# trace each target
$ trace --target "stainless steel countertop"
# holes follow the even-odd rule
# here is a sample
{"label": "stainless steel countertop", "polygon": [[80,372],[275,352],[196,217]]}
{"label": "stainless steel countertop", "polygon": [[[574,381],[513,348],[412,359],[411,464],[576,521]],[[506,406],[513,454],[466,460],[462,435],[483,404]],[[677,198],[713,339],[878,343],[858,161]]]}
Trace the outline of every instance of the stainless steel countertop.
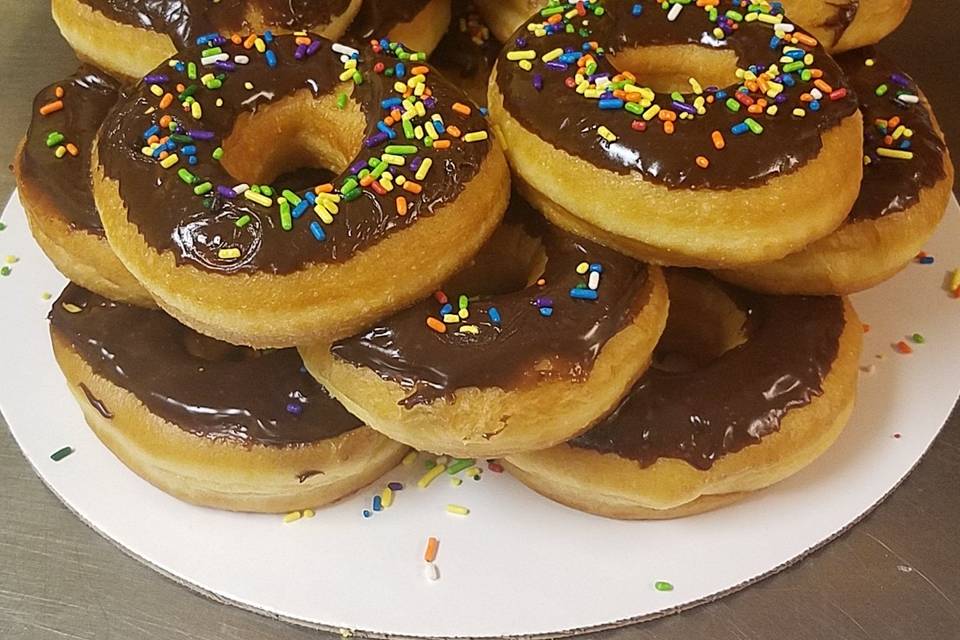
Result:
{"label": "stainless steel countertop", "polygon": [[[729,597],[674,616],[601,634],[604,638],[739,640],[761,638],[784,640],[841,639],[911,640],[960,638],[960,492],[957,487],[957,471],[960,467],[960,414],[956,410],[936,443],[906,483],[860,524],[798,565]],[[333,636],[288,625],[205,599],[157,574],[117,550],[64,508],[33,474],[0,418],[0,591],[0,640],[122,639],[127,640],[210,640],[313,639]],[[0,157],[8,162],[28,123],[32,98],[42,86],[72,71],[76,61],[50,19],[47,0],[0,0],[3,16],[0,24]],[[956,157],[960,157],[960,108],[956,64],[960,57],[960,44],[953,29],[960,23],[960,3],[955,1],[917,0],[907,23],[882,48],[902,59],[935,105]],[[5,170],[0,173],[0,198],[5,202],[15,183]]]}

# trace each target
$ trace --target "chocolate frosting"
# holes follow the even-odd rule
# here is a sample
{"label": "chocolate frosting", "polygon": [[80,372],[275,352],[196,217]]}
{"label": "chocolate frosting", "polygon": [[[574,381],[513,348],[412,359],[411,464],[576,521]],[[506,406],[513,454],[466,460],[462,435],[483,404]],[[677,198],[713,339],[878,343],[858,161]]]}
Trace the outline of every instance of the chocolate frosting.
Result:
{"label": "chocolate frosting", "polygon": [[85,4],[117,22],[169,35],[178,49],[193,44],[197,36],[213,32],[244,32],[250,30],[245,18],[249,9],[254,8],[262,14],[265,25],[287,29],[306,29],[324,26],[348,8],[351,0],[220,0],[216,2],[209,0],[79,0]]}
{"label": "chocolate frosting", "polygon": [[[338,436],[363,425],[327,394],[326,390],[307,373],[295,349],[260,351],[234,346],[197,334],[164,313],[110,301],[70,283],[50,311],[51,331],[69,344],[96,374],[131,393],[156,415],[191,434],[209,439],[234,441],[247,445],[285,446],[311,443]],[[112,418],[109,408],[83,387],[88,400],[105,417]]]}
{"label": "chocolate frosting", "polygon": [[[22,178],[47,194],[73,229],[102,237],[104,233],[90,187],[90,168],[92,148],[96,133],[105,116],[118,99],[119,85],[116,80],[94,67],[83,65],[72,75],[41,90],[34,99],[32,116],[19,166]],[[47,147],[48,134],[58,132],[66,136],[62,144],[73,143],[80,153],[75,157],[68,154],[58,159],[54,153],[55,147]],[[63,109],[46,115],[39,114],[41,107],[57,100],[56,91],[58,87],[63,89]]]}
{"label": "chocolate frosting", "polygon": [[431,60],[443,69],[452,80],[461,79],[488,78],[499,53],[501,45],[493,36],[472,2],[464,0],[459,2],[455,0],[450,27],[432,55]]}
{"label": "chocolate frosting", "polygon": [[[690,3],[671,22],[658,2],[609,0],[600,5],[606,10],[602,16],[589,15],[587,30],[580,34],[584,20],[574,18],[571,31],[536,38],[524,23],[500,53],[496,68],[498,88],[504,97],[504,107],[521,125],[553,146],[601,168],[621,174],[637,171],[644,179],[673,188],[734,189],[762,185],[772,178],[795,171],[817,156],[823,144],[820,136],[856,111],[856,100],[851,91],[835,100],[823,95],[818,111],[807,108],[800,96],[815,87],[801,80],[798,73],[790,73],[795,86],[787,86],[771,104],[778,103],[777,115],[749,114],[745,106],[735,113],[725,107],[726,97],[707,104],[705,114],[675,121],[675,133],[667,135],[657,117],[646,123],[646,131],[633,130],[632,123],[643,119],[623,109],[600,109],[598,100],[585,98],[564,83],[575,75],[576,64],[543,63],[541,56],[557,48],[579,52],[586,41],[596,41],[608,55],[652,45],[694,45],[708,52],[727,48],[735,53],[741,67],[778,65],[784,43],[771,49],[772,28],[761,22],[740,22],[731,36],[718,41],[705,11]],[[801,46],[815,57],[813,66],[823,71],[823,79],[834,90],[846,87],[837,64],[818,46]],[[535,51],[532,71],[525,71],[506,56],[514,51]],[[730,129],[750,116],[764,128],[760,135],[747,132],[735,136]],[[595,53],[599,65],[594,76],[619,73],[607,58]],[[654,102],[663,109],[681,110],[670,95],[658,93]],[[718,152],[711,142],[712,131],[721,131],[726,147]],[[601,124],[619,138],[611,143],[597,134]],[[693,160],[702,154],[711,163],[703,170]],[[732,98],[740,82],[732,78],[734,84],[722,90]],[[682,100],[691,106],[696,96],[685,92]],[[803,119],[791,114],[797,107],[807,110]],[[640,16],[631,15],[635,4],[644,7]],[[543,19],[537,14],[529,22],[540,24]],[[536,87],[536,79],[542,79],[542,90]],[[705,96],[715,93],[705,86]],[[642,76],[636,82],[643,87]]]}
{"label": "chocolate frosting", "polygon": [[699,469],[708,469],[721,457],[760,442],[763,437],[778,430],[785,415],[793,408],[805,406],[822,393],[822,384],[838,354],[839,339],[844,327],[844,302],[838,297],[779,297],[756,294],[722,284],[746,316],[744,330],[747,340],[705,365],[689,371],[673,372],[651,366],[612,414],[569,444],[573,447],[614,454],[633,460],[645,468],[661,458],[678,458]]}
{"label": "chocolate frosting", "polygon": [[[540,218],[525,202],[514,196],[504,225],[521,225],[524,233],[539,240],[547,261],[540,278],[544,281],[509,292],[473,296],[471,291],[445,291],[455,311],[460,293],[470,296],[469,317],[461,323],[478,327],[477,335],[456,331],[457,324],[450,324],[444,334],[430,329],[424,321],[429,317],[440,318],[442,303],[432,297],[356,336],[338,341],[330,348],[335,358],[371,370],[383,379],[399,384],[410,394],[400,403],[407,408],[452,396],[456,390],[470,387],[510,389],[549,378],[579,380],[586,377],[604,344],[631,321],[649,297],[649,267],[589,241],[569,235]],[[598,263],[603,267],[596,301],[571,298],[570,290],[588,279],[575,271],[581,262]],[[474,268],[483,275],[496,267],[497,258],[486,264],[482,259]],[[550,306],[553,314],[546,318],[537,306]],[[489,246],[496,248],[499,239],[495,234]],[[491,307],[501,320],[496,323]]]}
{"label": "chocolate frosting", "polygon": [[[453,139],[449,148],[426,147],[417,140],[406,140],[399,124],[393,125],[397,137],[386,144],[417,145],[417,156],[407,156],[407,166],[393,167],[394,175],[414,179],[413,162],[429,158],[433,164],[425,178],[416,181],[423,189],[418,195],[398,187],[382,196],[365,187],[355,201],[341,201],[334,222],[324,225],[325,240],[317,241],[309,226],[318,219],[310,207],[289,232],[282,228],[276,198],[287,185],[274,184],[274,203],[266,208],[241,196],[230,199],[218,193],[217,187],[231,188],[240,183],[211,154],[231,132],[238,117],[303,90],[317,95],[352,91],[366,118],[365,142],[352,167],[384,152],[383,142],[374,142],[377,135],[386,138],[376,127],[387,114],[380,101],[398,96],[392,89],[396,79],[370,70],[379,62],[392,72],[399,61],[365,48],[361,55],[362,84],[349,86],[338,81],[344,65],[328,41],[316,36],[317,52],[297,60],[294,36],[277,36],[268,47],[276,55],[276,65],[271,68],[265,56],[229,42],[220,46],[234,60],[236,55],[249,56],[249,63],[229,71],[213,70],[223,77],[222,87],[212,90],[163,63],[150,76],[168,76],[163,90],[176,92],[175,85],[182,82],[204,109],[199,122],[186,113],[175,98],[168,110],[150,110],[161,101],[149,88],[154,83],[142,82],[109,114],[99,138],[100,161],[108,177],[117,180],[128,211],[128,220],[137,226],[146,243],[160,253],[172,252],[178,264],[188,264],[203,270],[222,273],[245,272],[291,273],[315,263],[343,262],[395,232],[406,228],[457,198],[467,182],[477,174],[490,147],[489,139],[475,142]],[[178,120],[182,133],[194,135],[187,144],[197,147],[198,164],[187,166],[184,158],[170,170],[143,154],[144,134],[165,112]],[[466,116],[454,112],[451,106],[467,98],[435,72],[426,79],[432,91],[426,116],[439,115],[447,125],[455,125],[464,134],[487,129],[477,108]],[[182,168],[216,187],[201,197],[177,175]],[[201,47],[192,47],[179,53],[180,62],[200,61]],[[409,203],[406,215],[397,215],[396,196],[404,196]],[[220,249],[239,249],[240,256],[221,260]],[[349,168],[333,182],[339,187],[351,175]],[[250,222],[242,227],[236,223],[248,215]],[[423,63],[406,62],[408,77],[409,69]]]}
{"label": "chocolate frosting", "polygon": [[[856,17],[859,9],[860,0],[840,0],[836,2],[827,2],[828,5],[833,8],[833,12],[829,19],[823,23],[823,27],[831,32],[833,36],[832,46],[835,46],[841,39]],[[787,8],[789,12],[789,4]]]}
{"label": "chocolate frosting", "polygon": [[365,0],[362,4],[360,10],[348,29],[347,36],[363,40],[373,38],[383,38],[398,24],[409,22],[425,8],[431,0]]}
{"label": "chocolate frosting", "polygon": [[[898,99],[899,94],[920,95],[920,90],[912,79],[890,60],[871,49],[862,49],[843,54],[837,58],[857,94],[864,119],[864,151],[866,160],[860,193],[848,217],[848,221],[872,220],[907,209],[918,201],[922,190],[935,184],[946,176],[946,145],[934,125],[932,112],[925,99],[914,105]],[[884,139],[887,134],[893,134],[896,128],[888,131],[878,120],[885,122],[897,116],[903,125],[914,133],[909,139],[902,137],[888,145]],[[914,154],[910,160],[880,157],[876,150],[881,147],[898,149],[905,142],[910,146],[906,149]],[[877,88],[887,86],[886,94],[878,97]]]}

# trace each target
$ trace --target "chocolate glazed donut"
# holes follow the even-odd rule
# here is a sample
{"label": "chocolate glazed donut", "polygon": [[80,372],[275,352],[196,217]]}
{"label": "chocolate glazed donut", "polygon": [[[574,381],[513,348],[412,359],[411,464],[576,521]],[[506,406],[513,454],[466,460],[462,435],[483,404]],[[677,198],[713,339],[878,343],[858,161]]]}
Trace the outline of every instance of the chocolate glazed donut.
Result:
{"label": "chocolate glazed donut", "polygon": [[488,457],[547,447],[572,437],[612,408],[646,366],[648,357],[662,330],[667,310],[666,290],[659,270],[570,235],[546,223],[516,196],[506,220],[474,264],[435,296],[352,337],[329,344],[300,348],[308,367],[349,409],[383,433],[420,449],[466,457]]}
{"label": "chocolate glazed donut", "polygon": [[429,53],[433,51],[447,29],[451,16],[451,0],[407,0],[391,2],[368,0],[363,3],[356,17],[349,27],[346,36],[361,42],[385,38],[402,43],[410,49]]}
{"label": "chocolate glazed donut", "polygon": [[365,485],[396,464],[406,449],[362,425],[307,374],[295,349],[258,352],[209,339],[186,328],[164,313],[111,301],[71,284],[54,304],[50,316],[54,353],[92,430],[122,462],[151,483],[181,499],[204,506],[247,511],[287,511],[331,502]]}
{"label": "chocolate glazed donut", "polygon": [[554,1],[514,33],[499,56],[490,89],[491,118],[506,140],[509,159],[521,179],[523,192],[555,223],[637,257],[671,265],[716,267],[769,261],[795,251],[838,227],[855,199],[861,168],[862,120],[838,66],[811,37],[798,29],[771,5],[760,2],[732,18],[714,8],[672,3],[665,12],[659,3],[615,0],[582,4]]}
{"label": "chocolate glazed donut", "polygon": [[91,190],[91,156],[95,135],[105,116],[118,100],[119,86],[116,80],[94,67],[81,66],[76,73],[41,90],[34,99],[30,126],[16,156],[14,167],[19,193],[32,233],[40,246],[59,271],[72,281],[106,296],[140,305],[153,306],[152,298],[118,260],[108,245]]}
{"label": "chocolate glazed donut", "polygon": [[784,294],[834,295],[852,293],[874,286],[896,274],[914,258],[935,230],[945,212],[953,182],[953,166],[939,126],[930,105],[917,85],[898,65],[870,48],[842,54],[838,59],[856,91],[865,123],[864,140],[864,173],[859,195],[845,222],[838,230],[798,252],[775,262],[735,271],[716,271],[718,277],[759,291]]}
{"label": "chocolate glazed donut", "polygon": [[329,38],[338,38],[343,34],[361,6],[361,0],[190,0],[52,0],[52,14],[62,33],[80,58],[87,60],[119,77],[137,79],[182,48],[196,44],[197,38],[212,33],[239,33],[244,35],[271,30],[278,33],[288,33],[295,30],[309,30]]}
{"label": "chocolate glazed donut", "polygon": [[[362,53],[313,36],[282,36],[241,44],[218,38],[201,47],[191,47],[147,77],[109,115],[98,137],[94,190],[108,238],[120,258],[167,311],[197,330],[237,344],[282,347],[347,335],[426,295],[477,252],[501,218],[507,199],[508,171],[498,144],[487,132],[485,120],[457,89],[400,46],[367,46]],[[341,172],[335,181],[296,193],[282,185],[266,186],[278,175],[302,166],[319,166]]]}
{"label": "chocolate glazed donut", "polygon": [[671,315],[654,364],[613,412],[581,436],[550,450],[508,456],[506,465],[518,478],[539,492],[572,507],[610,517],[630,519],[665,518],[694,514],[724,505],[793,474],[819,456],[840,434],[851,412],[855,396],[862,328],[849,301],[835,297],[770,297],[751,293],[722,284],[699,272],[670,272]]}

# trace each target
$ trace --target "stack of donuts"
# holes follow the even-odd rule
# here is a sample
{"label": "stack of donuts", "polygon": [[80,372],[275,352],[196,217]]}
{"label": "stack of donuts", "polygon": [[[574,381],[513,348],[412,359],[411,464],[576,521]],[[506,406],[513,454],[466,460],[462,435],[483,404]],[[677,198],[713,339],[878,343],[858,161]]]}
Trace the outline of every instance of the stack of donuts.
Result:
{"label": "stack of donuts", "polygon": [[290,3],[267,0],[52,0],[53,16],[84,64],[76,73],[41,90],[14,167],[34,237],[58,269],[71,280],[49,313],[54,353],[91,429],[119,459],[154,486],[194,504],[241,511],[278,512],[321,506],[351,494],[392,468],[411,448],[461,458],[496,459],[531,489],[576,509],[623,519],[671,518],[714,509],[776,483],[811,463],[839,437],[854,407],[863,326],[846,296],[887,280],[908,264],[939,224],[954,173],[941,131],[923,93],[902,69],[869,47],[897,27],[909,7],[907,0],[452,1]]}

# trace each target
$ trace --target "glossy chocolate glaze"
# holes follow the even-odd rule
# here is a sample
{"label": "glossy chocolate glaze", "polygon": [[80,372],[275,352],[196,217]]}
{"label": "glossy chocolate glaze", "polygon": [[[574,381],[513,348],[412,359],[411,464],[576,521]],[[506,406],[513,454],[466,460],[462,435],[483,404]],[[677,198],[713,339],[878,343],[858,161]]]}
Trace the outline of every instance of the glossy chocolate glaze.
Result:
{"label": "glossy chocolate glaze", "polygon": [[444,72],[453,80],[461,79],[466,80],[477,78],[484,79],[489,77],[501,45],[494,37],[473,4],[466,0],[459,2],[455,0],[450,27],[431,57],[432,62],[443,68]]}
{"label": "glossy chocolate glaze", "polygon": [[250,30],[245,18],[252,8],[261,14],[266,25],[288,29],[306,29],[324,26],[349,7],[350,0],[220,0],[216,2],[209,0],[79,0],[85,4],[118,22],[168,35],[179,49],[192,44],[197,36],[213,32],[244,32]]}
{"label": "glossy chocolate glaze", "polygon": [[792,409],[804,406],[822,393],[822,383],[837,356],[844,320],[843,301],[837,297],[776,297],[751,293],[722,284],[746,316],[744,328],[747,340],[703,366],[684,372],[670,372],[651,366],[612,414],[569,444],[574,447],[615,454],[648,467],[662,457],[680,459],[699,469],[708,469],[721,457],[760,442],[763,437],[780,429],[782,418]]}
{"label": "glossy chocolate glaze", "polygon": [[[641,118],[623,109],[601,110],[597,100],[583,97],[563,83],[574,75],[575,65],[559,70],[539,58],[556,48],[580,50],[585,40],[596,41],[610,54],[652,45],[695,45],[707,51],[726,48],[735,52],[741,66],[778,64],[781,50],[769,48],[773,30],[761,22],[741,22],[735,34],[720,42],[710,33],[716,25],[708,20],[705,12],[691,3],[671,22],[657,3],[610,0],[602,4],[606,12],[602,17],[590,16],[588,36],[576,34],[582,22],[577,19],[575,32],[539,37],[529,34],[525,22],[497,58],[497,83],[506,109],[522,126],[555,147],[603,169],[626,175],[635,170],[646,180],[674,188],[734,189],[761,185],[775,177],[795,171],[817,156],[822,146],[821,136],[856,111],[856,98],[850,94],[833,102],[824,95],[820,111],[809,110],[803,119],[790,114],[802,104],[800,96],[814,87],[797,79],[797,86],[784,88],[776,116],[729,111],[722,99],[706,107],[706,114],[675,122],[675,134],[666,134],[657,117],[647,123],[645,132],[633,130],[631,124]],[[823,78],[834,90],[845,87],[840,70],[820,46],[806,47],[815,57],[814,65],[823,71]],[[537,55],[532,71],[525,71],[505,57],[512,51],[534,50]],[[731,134],[731,127],[741,122],[750,116],[765,129],[762,134]],[[600,57],[596,74],[618,74],[608,58]],[[726,148],[717,152],[711,142],[711,132],[721,131],[726,141]],[[675,108],[669,94],[658,94],[654,103],[665,109]],[[610,143],[596,133],[602,124],[620,138]],[[708,169],[698,168],[694,159],[703,154],[711,163]],[[635,4],[643,4],[643,13],[635,18],[630,11]],[[533,79],[542,76],[542,91],[535,88]],[[738,81],[732,78],[733,85],[724,89],[732,96]],[[692,105],[695,95],[686,93],[683,101]],[[531,21],[541,23],[539,15]]]}
{"label": "glossy chocolate glaze", "polygon": [[[446,291],[456,310],[460,293],[470,295],[469,318],[462,323],[479,327],[477,336],[458,332],[454,323],[442,335],[424,324],[428,316],[438,317],[442,304],[432,297],[354,337],[338,341],[330,348],[335,358],[372,371],[385,380],[399,384],[410,394],[400,403],[407,408],[452,396],[456,390],[470,387],[512,389],[546,379],[580,380],[587,376],[603,345],[627,324],[646,302],[649,267],[601,246],[570,235],[544,221],[515,195],[504,224],[521,225],[528,236],[539,238],[547,261],[541,277],[544,282],[506,293],[472,296],[470,291]],[[596,301],[573,300],[568,292],[588,278],[575,272],[580,262],[600,263],[603,269]],[[537,305],[537,300],[552,302],[552,315],[544,318]],[[489,312],[492,306],[499,313],[500,323],[494,322]],[[480,263],[479,270],[493,269],[497,265]]]}
{"label": "glossy chocolate glaze", "polygon": [[[104,232],[93,198],[90,185],[90,166],[93,143],[98,129],[105,116],[118,100],[119,84],[115,79],[95,68],[83,65],[72,75],[41,90],[34,99],[32,116],[19,166],[22,179],[33,184],[48,195],[73,229],[103,237]],[[73,143],[80,153],[75,157],[68,154],[58,159],[46,143],[47,137],[54,130],[66,136],[62,144]],[[42,115],[38,112],[42,106],[57,100],[56,87],[63,88],[63,109],[47,115]]]}
{"label": "glossy chocolate glaze", "polygon": [[[862,49],[843,54],[837,58],[857,93],[864,119],[864,151],[866,160],[860,193],[848,217],[848,221],[871,220],[907,209],[918,201],[922,190],[933,185],[946,176],[945,163],[946,145],[933,125],[933,114],[925,100],[916,104],[909,104],[897,99],[899,93],[920,96],[920,90],[912,79],[890,60],[871,49]],[[885,133],[876,123],[877,119],[886,121],[896,116],[900,118],[902,124],[913,132],[908,149],[914,156],[908,160],[880,157],[875,150],[880,147],[898,148],[907,139],[902,137],[891,145],[884,142]],[[876,92],[881,85],[889,87],[885,95],[879,97]],[[866,64],[867,59],[873,61],[872,67]]]}
{"label": "glossy chocolate glaze", "polygon": [[356,16],[348,29],[347,36],[363,40],[373,38],[384,38],[398,24],[409,22],[429,4],[430,0],[365,0]]}
{"label": "glossy chocolate glaze", "polygon": [[[310,208],[289,232],[282,229],[276,201],[267,208],[241,197],[227,199],[213,190],[201,198],[177,176],[180,167],[213,184],[231,187],[240,183],[211,154],[232,130],[237,118],[302,90],[318,95],[352,90],[337,79],[344,67],[329,41],[317,38],[321,44],[315,54],[298,61],[293,36],[278,36],[269,47],[276,55],[276,66],[271,69],[264,56],[230,43],[222,45],[227,54],[249,56],[249,63],[226,73],[222,88],[210,91],[164,63],[153,73],[169,77],[168,88],[181,81],[199,87],[194,96],[204,108],[200,122],[186,114],[176,99],[166,112],[177,118],[187,133],[196,130],[214,133],[211,140],[195,139],[199,164],[187,167],[184,161],[168,171],[142,153],[144,134],[164,111],[146,112],[160,102],[144,81],[108,116],[99,140],[100,161],[108,177],[119,181],[120,193],[127,205],[129,221],[138,227],[147,244],[160,253],[172,252],[178,264],[188,264],[207,271],[224,273],[245,272],[292,273],[314,263],[342,262],[393,233],[416,223],[458,197],[464,187],[478,172],[492,143],[454,140],[448,149],[420,148],[417,155],[434,162],[417,195],[400,188],[380,196],[366,187],[357,200],[340,202],[335,221],[324,226],[326,240],[317,242],[308,227],[317,217]],[[370,71],[377,61],[392,69],[398,60],[375,54],[367,47],[361,54],[362,84],[354,86],[352,99],[358,100],[366,118],[365,141],[378,134],[377,123],[387,113],[380,108],[381,99],[392,98],[395,79]],[[486,129],[486,122],[475,108],[468,117],[453,112],[451,106],[465,97],[437,73],[428,78],[437,112],[446,124],[454,124],[464,133]],[[361,147],[358,161],[382,154],[384,146]],[[180,53],[180,61],[199,60],[201,48],[194,46]],[[238,248],[242,256],[225,260],[218,256],[221,247]],[[409,202],[407,215],[397,215],[395,200],[401,194]],[[234,223],[247,214],[251,222],[241,228]],[[410,144],[399,131],[395,144]],[[349,174],[349,169],[333,182],[339,186]],[[287,185],[273,184],[277,196]],[[403,166],[401,172],[413,177],[415,173]],[[216,97],[224,100],[221,107],[215,106]],[[244,88],[249,81],[254,90]]]}
{"label": "glossy chocolate glaze", "polygon": [[[285,446],[310,443],[331,438],[363,426],[306,372],[295,348],[260,352],[230,345],[197,334],[162,312],[110,301],[71,283],[53,305],[50,315],[52,333],[69,344],[96,374],[131,393],[154,414],[196,436],[251,445]],[[286,407],[292,403],[298,407],[300,414],[291,413]],[[81,311],[73,313],[63,305],[75,305]]]}
{"label": "glossy chocolate glaze", "polygon": [[[831,32],[833,36],[833,40],[832,45],[836,45],[856,18],[859,8],[860,0],[837,0],[836,2],[826,2],[834,10],[829,19],[823,23],[823,27]],[[789,12],[789,3],[786,8]]]}

